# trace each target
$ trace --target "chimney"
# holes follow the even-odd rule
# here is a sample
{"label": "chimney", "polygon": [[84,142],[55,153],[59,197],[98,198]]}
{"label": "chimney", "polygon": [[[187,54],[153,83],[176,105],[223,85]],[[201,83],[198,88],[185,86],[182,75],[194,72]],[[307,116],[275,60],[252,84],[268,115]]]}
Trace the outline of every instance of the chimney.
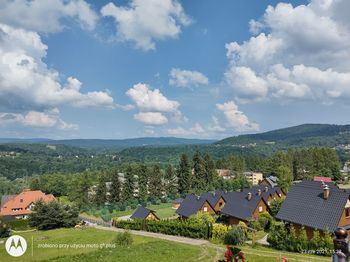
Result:
{"label": "chimney", "polygon": [[323,197],[326,201],[327,200],[329,196],[330,190],[328,186],[329,185],[325,185],[323,189]]}
{"label": "chimney", "polygon": [[261,194],[261,189],[258,189],[257,194],[259,197]]}
{"label": "chimney", "polygon": [[265,185],[264,192],[268,192],[268,187],[266,186]]}
{"label": "chimney", "polygon": [[250,191],[247,195],[247,200],[250,201],[252,197],[252,193]]}

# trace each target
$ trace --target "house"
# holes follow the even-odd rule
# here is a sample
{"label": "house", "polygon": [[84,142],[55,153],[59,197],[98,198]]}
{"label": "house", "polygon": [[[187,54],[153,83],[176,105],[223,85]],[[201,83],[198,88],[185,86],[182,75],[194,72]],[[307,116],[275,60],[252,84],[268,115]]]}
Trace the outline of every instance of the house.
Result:
{"label": "house", "polygon": [[263,174],[259,172],[244,172],[243,174],[246,178],[248,182],[249,182],[253,185],[257,185],[262,181],[263,181],[264,177],[263,179]]}
{"label": "house", "polygon": [[269,176],[267,177],[260,182],[260,186],[261,185],[269,186],[273,188],[273,187],[278,186],[278,178],[275,176]]}
{"label": "house", "polygon": [[285,197],[285,194],[281,188],[277,186],[272,187],[265,185],[261,184],[259,185],[251,188],[245,189],[242,191],[247,193],[250,192],[254,195],[257,195],[262,197],[268,205],[269,206],[272,201],[275,200],[280,199]]}
{"label": "house", "polygon": [[0,215],[6,217],[10,216],[17,219],[26,218],[30,214],[31,214],[34,207],[34,203],[40,200],[46,203],[55,200],[54,196],[51,194],[47,195],[40,190],[36,191],[25,190],[19,194],[15,196],[11,196],[3,197],[4,202],[2,202],[1,206]]}
{"label": "house", "polygon": [[314,176],[313,181],[324,182],[330,183],[332,182],[332,178],[328,177],[320,176]]}
{"label": "house", "polygon": [[178,209],[183,201],[183,198],[178,198],[172,201],[172,208],[174,209]]}
{"label": "house", "polygon": [[254,194],[250,192],[229,192],[224,195],[226,202],[224,206],[220,212],[220,214],[224,215],[227,224],[231,225],[233,224],[237,224],[241,221],[246,223],[252,220],[256,220],[259,218],[260,214],[264,212],[269,211],[268,205],[264,199],[261,195],[261,190],[259,194]]}
{"label": "house", "polygon": [[142,206],[139,206],[131,216],[130,218],[133,219],[138,219],[155,220],[159,220],[158,216],[155,213],[155,211],[148,209]]}
{"label": "house", "polygon": [[193,215],[197,214],[199,212],[206,212],[213,215],[216,214],[214,207],[210,204],[206,198],[197,196],[192,194],[188,194],[184,199],[181,204],[180,206],[176,211],[180,218],[188,218]]}
{"label": "house", "polygon": [[224,179],[229,179],[234,178],[234,176],[231,171],[232,170],[226,169],[216,169],[216,172],[218,176],[223,178]]}
{"label": "house", "polygon": [[228,192],[222,190],[218,190],[214,192],[207,192],[203,193],[200,197],[207,200],[208,202],[213,208],[216,214],[217,213],[224,207],[224,206],[226,202],[225,198],[225,194]]}
{"label": "house", "polygon": [[311,239],[313,235],[313,231],[317,229],[322,232],[328,231],[333,232],[338,227],[343,227],[348,231],[350,231],[350,209],[349,192],[345,190],[340,189],[332,183],[328,183],[317,181],[303,181],[296,184],[291,187],[282,205],[280,210],[276,216],[276,218],[283,221],[288,225],[293,225],[298,233],[302,226],[305,228],[308,238]]}

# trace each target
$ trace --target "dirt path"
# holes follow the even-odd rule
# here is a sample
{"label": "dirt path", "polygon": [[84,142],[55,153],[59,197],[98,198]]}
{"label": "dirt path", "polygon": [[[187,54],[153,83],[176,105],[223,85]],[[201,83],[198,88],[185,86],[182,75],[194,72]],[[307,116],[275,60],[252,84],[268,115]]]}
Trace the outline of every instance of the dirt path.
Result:
{"label": "dirt path", "polygon": [[[210,243],[206,240],[198,239],[194,239],[185,237],[169,235],[157,233],[143,231],[129,230],[131,234],[149,237],[159,238],[160,239],[172,241],[186,244],[195,245],[202,245]],[[97,226],[93,226],[97,229],[111,231],[119,232],[123,232],[125,230],[113,227],[106,227],[95,225]]]}

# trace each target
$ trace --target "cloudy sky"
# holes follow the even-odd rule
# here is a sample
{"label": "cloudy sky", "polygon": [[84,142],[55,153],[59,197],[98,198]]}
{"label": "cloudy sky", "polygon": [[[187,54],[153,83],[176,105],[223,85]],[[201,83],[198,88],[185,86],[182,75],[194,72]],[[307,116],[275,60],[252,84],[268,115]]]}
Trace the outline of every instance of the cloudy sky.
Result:
{"label": "cloudy sky", "polygon": [[305,123],[322,123],[349,124],[350,116],[350,0],[277,1],[231,0],[119,0],[115,1],[69,0],[2,0],[0,4],[0,137],[97,138],[121,138],[147,136],[169,136],[203,138],[218,138],[245,133],[260,132]]}

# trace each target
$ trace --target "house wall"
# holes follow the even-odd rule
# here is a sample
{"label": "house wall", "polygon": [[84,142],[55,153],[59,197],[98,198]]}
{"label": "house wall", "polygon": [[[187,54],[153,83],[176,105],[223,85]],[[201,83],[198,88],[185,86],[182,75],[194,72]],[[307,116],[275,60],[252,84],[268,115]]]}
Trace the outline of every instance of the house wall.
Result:
{"label": "house wall", "polygon": [[350,225],[350,217],[346,217],[345,213],[345,209],[344,209],[341,216],[338,226],[340,227]]}
{"label": "house wall", "polygon": [[[211,207],[209,203],[206,201],[201,208],[200,211],[205,212],[206,212],[212,215],[216,214],[215,210]],[[207,211],[204,211],[205,206],[207,209]]]}
{"label": "house wall", "polygon": [[150,213],[149,214],[146,219],[149,220],[158,220],[158,216],[157,218],[152,212]]}
{"label": "house wall", "polygon": [[221,197],[214,207],[214,210],[217,212],[221,210],[224,206],[225,202],[223,198]]}
{"label": "house wall", "polygon": [[239,219],[239,218],[234,217],[230,216],[229,218],[228,216],[227,224],[230,225],[235,225],[239,224],[240,220],[241,221],[245,223],[247,223],[247,221]]}
{"label": "house wall", "polygon": [[[261,213],[266,212],[268,211],[268,207],[267,206],[263,200],[260,200],[257,206],[252,215],[253,220],[254,219],[257,219],[260,215]],[[259,208],[260,207],[262,207],[262,211],[260,213]]]}

